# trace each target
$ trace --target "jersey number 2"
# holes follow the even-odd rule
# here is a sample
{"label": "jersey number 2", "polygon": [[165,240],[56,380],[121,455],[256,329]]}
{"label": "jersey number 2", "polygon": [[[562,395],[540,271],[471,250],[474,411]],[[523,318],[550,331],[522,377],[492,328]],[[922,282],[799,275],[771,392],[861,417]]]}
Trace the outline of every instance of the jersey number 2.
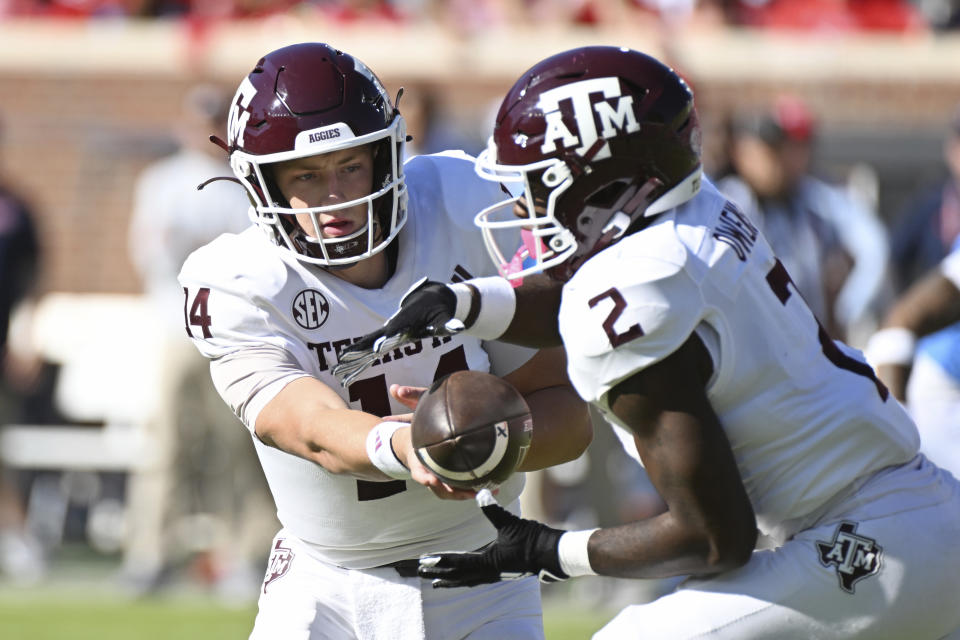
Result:
{"label": "jersey number 2", "polygon": [[611,344],[615,348],[624,343],[645,335],[639,324],[634,324],[620,334],[615,330],[614,325],[626,307],[627,303],[621,292],[614,286],[588,301],[589,308],[595,307],[602,299],[609,298],[615,303],[602,325],[602,326]]}

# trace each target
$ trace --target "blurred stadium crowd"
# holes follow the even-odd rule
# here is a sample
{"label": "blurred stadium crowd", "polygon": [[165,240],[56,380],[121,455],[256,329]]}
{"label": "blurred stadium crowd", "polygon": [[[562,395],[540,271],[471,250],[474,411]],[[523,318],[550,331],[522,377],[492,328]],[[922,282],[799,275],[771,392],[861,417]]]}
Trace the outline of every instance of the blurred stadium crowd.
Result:
{"label": "blurred stadium crowd", "polygon": [[960,7],[951,0],[437,0],[47,0],[6,0],[0,3],[0,16],[35,16],[65,18],[150,18],[199,20],[261,19],[276,14],[294,13],[347,23],[359,21],[382,21],[400,24],[432,22],[468,31],[488,29],[528,20],[574,27],[604,28],[632,20],[642,21],[651,19],[692,20],[726,26],[907,32],[927,29],[944,30],[960,27]]}
{"label": "blurred stadium crowd", "polygon": [[[187,579],[232,599],[253,600],[275,520],[247,435],[212,390],[204,366],[182,336],[181,301],[154,308],[154,300],[177,300],[175,275],[186,253],[220,233],[246,223],[243,202],[212,217],[213,201],[143,198],[140,192],[174,194],[229,170],[205,134],[223,129],[225,107],[236,77],[180,78],[174,83],[125,89],[149,93],[156,112],[120,113],[116,130],[99,121],[86,125],[104,105],[81,96],[63,118],[82,142],[34,148],[32,136],[58,113],[50,88],[9,68],[0,75],[0,113],[17,112],[6,149],[0,135],[0,283],[3,371],[0,401],[2,480],[0,484],[0,581],[37,581],[54,572],[63,548],[75,544],[117,561],[118,579],[145,596]],[[931,94],[960,96],[960,83],[908,89],[906,98],[878,81],[879,89],[861,88],[852,110],[885,95],[933,118],[927,128],[891,132],[884,122],[846,138],[837,122],[867,114],[835,115],[844,89],[826,74],[820,94],[803,82],[761,90],[749,84],[736,104],[737,77],[722,94],[705,78],[690,78],[707,99],[699,101],[707,137],[704,162],[710,175],[757,220],[832,334],[862,348],[900,294],[940,262],[960,240],[960,110],[920,104]],[[38,21],[130,19],[182,20],[192,23],[257,21],[285,15],[355,26],[428,24],[444,32],[479,36],[503,26],[534,25],[621,35],[624,29],[657,30],[659,24],[838,32],[946,33],[960,26],[960,3],[949,0],[214,0],[0,0],[0,17]],[[601,428],[586,458],[531,476],[525,506],[533,517],[576,528],[630,520],[658,498],[611,431]],[[460,147],[474,154],[484,145],[490,103],[499,102],[494,81],[480,87],[488,95],[451,100],[445,79],[435,83],[418,78],[401,103],[416,154]],[[103,266],[72,242],[93,232],[122,234],[123,255]],[[41,180],[24,180],[25,167],[48,161],[51,172],[68,165],[73,181],[63,195],[51,194]],[[52,446],[33,437],[49,426],[69,427]],[[50,73],[52,80],[83,96],[80,82]],[[960,345],[956,339],[937,353],[960,362]],[[123,94],[124,77],[104,81],[113,96]],[[587,586],[582,597],[610,599],[610,592]],[[239,193],[225,191],[211,197],[223,204]],[[64,199],[83,193],[85,202],[65,207]],[[14,102],[34,97],[36,106],[14,108]],[[960,473],[960,458],[940,462]]]}

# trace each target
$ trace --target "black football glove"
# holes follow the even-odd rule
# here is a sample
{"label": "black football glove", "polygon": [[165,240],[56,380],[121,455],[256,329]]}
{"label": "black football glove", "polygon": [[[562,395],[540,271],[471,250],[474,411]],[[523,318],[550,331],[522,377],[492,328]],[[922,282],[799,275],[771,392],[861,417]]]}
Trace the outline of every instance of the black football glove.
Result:
{"label": "black football glove", "polygon": [[452,335],[464,329],[463,323],[454,319],[457,300],[453,291],[445,284],[423,278],[405,294],[396,313],[378,330],[365,335],[360,340],[345,348],[332,372],[345,387],[385,353],[421,338]]}
{"label": "black football glove", "polygon": [[569,577],[560,567],[558,548],[560,537],[566,531],[554,529],[533,520],[521,519],[500,506],[488,490],[481,490],[476,498],[484,514],[497,529],[497,539],[479,551],[471,552],[444,552],[420,557],[418,575],[422,578],[431,579],[434,588],[468,587],[534,575],[538,575],[541,582],[554,582],[564,580]]}

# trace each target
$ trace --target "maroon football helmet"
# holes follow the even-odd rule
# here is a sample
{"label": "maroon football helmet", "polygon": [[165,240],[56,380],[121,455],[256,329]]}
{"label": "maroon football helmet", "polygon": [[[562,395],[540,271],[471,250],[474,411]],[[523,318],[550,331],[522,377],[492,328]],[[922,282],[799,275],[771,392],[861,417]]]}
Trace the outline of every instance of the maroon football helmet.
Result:
{"label": "maroon football helmet", "polygon": [[[402,168],[403,148],[406,135],[404,122],[378,78],[359,59],[320,43],[303,43],[279,49],[263,56],[241,84],[232,102],[228,119],[228,149],[233,172],[246,188],[252,201],[251,218],[281,247],[294,252],[301,261],[328,266],[349,265],[383,250],[395,236],[406,220],[406,190]],[[374,179],[370,195],[332,206],[293,209],[276,187],[270,164],[368,144],[374,147]],[[346,237],[322,239],[317,214],[361,205],[367,205],[367,225]],[[294,215],[311,213],[314,238],[303,231]]]}
{"label": "maroon football helmet", "polygon": [[[566,280],[591,256],[642,224],[642,219],[668,210],[694,197],[701,186],[701,135],[692,93],[685,81],[671,69],[650,56],[627,48],[592,46],[570,50],[543,60],[521,76],[502,102],[488,146],[477,159],[477,172],[483,177],[503,183],[517,182],[524,194],[485,209],[476,217],[491,256],[506,277],[515,278],[545,270],[553,277]],[[518,270],[508,265],[510,254],[505,255],[497,245],[495,230],[505,228],[522,229],[523,243],[536,265]],[[519,200],[530,216],[518,219],[512,211]]]}

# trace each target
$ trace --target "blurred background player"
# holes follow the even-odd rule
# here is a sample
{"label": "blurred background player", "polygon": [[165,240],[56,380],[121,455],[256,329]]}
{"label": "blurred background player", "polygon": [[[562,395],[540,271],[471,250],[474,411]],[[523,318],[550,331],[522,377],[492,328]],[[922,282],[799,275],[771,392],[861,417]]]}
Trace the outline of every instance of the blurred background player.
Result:
{"label": "blurred background player", "polygon": [[223,233],[237,233],[251,225],[247,212],[250,204],[243,192],[227,181],[212,182],[199,191],[198,186],[212,177],[229,174],[229,166],[208,136],[223,130],[230,95],[212,83],[191,86],[184,95],[173,133],[179,149],[145,168],[136,181],[129,235],[129,257],[137,270],[161,331],[154,339],[162,342],[157,411],[148,426],[155,455],[152,465],[132,475],[128,495],[130,525],[124,555],[124,578],[137,593],[149,593],[170,583],[189,560],[194,578],[217,588],[221,595],[231,600],[255,600],[261,565],[262,546],[270,540],[276,522],[267,486],[247,440],[229,409],[224,407],[210,381],[207,362],[184,337],[184,293],[176,278],[187,255]]}
{"label": "blurred background player", "polygon": [[956,317],[957,252],[960,248],[960,107],[956,107],[948,122],[942,143],[943,175],[931,186],[924,186],[915,193],[893,224],[891,235],[891,265],[898,297],[887,311],[880,331],[871,337],[866,351],[869,360],[878,367],[878,373],[900,400],[905,401],[920,430],[922,450],[932,459],[960,477],[960,452],[957,448],[960,402],[960,317]]}
{"label": "blurred background player", "polygon": [[873,308],[883,290],[888,254],[887,234],[882,221],[864,202],[840,186],[830,183],[812,174],[813,147],[816,137],[816,122],[808,107],[799,98],[784,95],[763,111],[744,111],[733,116],[729,153],[732,173],[717,181],[718,188],[740,206],[761,230],[784,265],[812,310],[834,337],[846,340],[862,325],[874,326]]}
{"label": "blurred background player", "polygon": [[933,185],[925,185],[914,194],[892,222],[890,235],[891,241],[890,257],[896,291],[900,294],[915,281],[935,267],[948,254],[960,235],[960,105],[958,105],[948,123],[942,142],[943,174]]}
{"label": "blurred background player", "polygon": [[[40,374],[39,359],[22,345],[15,345],[10,340],[11,323],[15,313],[29,307],[35,294],[40,270],[41,251],[33,208],[10,185],[0,162],[0,425],[23,420],[23,398],[30,393]],[[28,529],[19,488],[7,471],[0,466],[0,573],[15,581],[30,582],[37,580],[45,571],[43,550]],[[3,142],[3,122],[0,120],[0,149]]]}
{"label": "blurred background player", "polygon": [[[516,290],[504,281],[421,284],[382,330],[364,337],[343,359],[357,364],[376,356],[375,340],[382,336],[391,343],[430,334],[456,320],[472,335],[524,341],[535,326],[541,344],[552,334],[566,346],[570,376],[579,394],[633,434],[637,450],[667,509],[658,515],[620,526],[565,532],[507,513],[489,493],[477,495],[483,511],[498,528],[498,544],[479,553],[438,552],[421,560],[420,575],[443,587],[486,584],[523,572],[551,580],[594,574],[638,578],[691,575],[677,590],[648,604],[628,606],[593,637],[619,639],[640,633],[649,638],[856,637],[942,637],[959,629],[956,541],[960,535],[960,482],[919,454],[916,426],[857,351],[831,339],[804,302],[787,271],[754,223],[701,175],[699,124],[687,83],[653,57],[621,47],[583,47],[549,57],[525,72],[506,95],[488,148],[477,160],[478,171],[493,180],[512,180],[524,185],[524,194],[481,212],[476,218],[496,264],[506,262],[493,232],[510,227],[533,237],[538,265]],[[774,547],[755,551],[758,529]],[[480,295],[458,297],[458,289],[472,286]],[[473,318],[501,317],[497,326]],[[915,530],[931,534],[918,546]],[[504,333],[502,315],[513,316]]]}
{"label": "blurred background player", "polygon": [[867,359],[877,368],[877,373],[898,399],[905,402],[920,431],[922,451],[933,461],[960,478],[960,240],[955,249],[942,262],[920,278],[900,296],[888,310],[880,330],[871,337],[866,350]]}
{"label": "blurred background player", "polygon": [[[417,156],[404,165],[405,123],[378,78],[360,60],[323,44],[305,43],[279,49],[264,56],[241,84],[231,105],[226,144],[236,177],[252,198],[258,227],[221,237],[189,256],[179,277],[187,293],[186,326],[197,348],[210,359],[215,387],[249,429],[276,502],[282,527],[274,540],[252,638],[543,638],[539,585],[528,579],[474,591],[438,592],[416,577],[416,557],[432,548],[477,548],[492,541],[494,532],[467,498],[473,493],[448,488],[423,468],[413,455],[408,424],[382,417],[406,412],[413,400],[390,388],[396,384],[425,387],[446,373],[467,368],[498,373],[524,393],[534,415],[534,436],[522,468],[534,469],[579,457],[592,434],[585,406],[568,385],[562,349],[539,351],[457,337],[430,339],[384,355],[376,368],[342,388],[330,372],[342,350],[358,336],[379,326],[413,285],[422,278],[461,279],[494,273],[472,225],[474,211],[503,197],[501,187],[476,177],[472,158],[457,152]],[[499,487],[501,500],[515,510],[524,479],[519,473]]]}

